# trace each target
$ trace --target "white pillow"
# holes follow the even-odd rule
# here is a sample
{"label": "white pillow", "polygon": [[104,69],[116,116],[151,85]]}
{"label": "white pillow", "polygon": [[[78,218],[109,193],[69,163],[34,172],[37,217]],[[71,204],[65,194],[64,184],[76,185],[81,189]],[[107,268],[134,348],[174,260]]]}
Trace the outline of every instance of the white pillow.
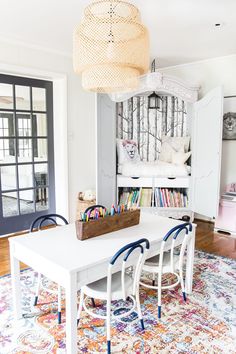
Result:
{"label": "white pillow", "polygon": [[174,152],[178,152],[185,153],[183,145],[179,150],[172,149],[174,148],[168,143],[166,142],[164,143],[163,143],[161,147],[161,151],[159,155],[159,160],[165,162],[172,163],[172,155]]}
{"label": "white pillow", "polygon": [[172,162],[172,152],[188,152],[190,140],[190,137],[176,137],[162,136],[162,141],[161,150],[159,156],[159,160],[170,163]]}
{"label": "white pillow", "polygon": [[166,143],[166,142],[170,144],[172,148],[176,151],[180,151],[180,150],[184,149],[184,152],[188,152],[189,148],[190,141],[190,137],[189,136],[183,137],[173,137],[165,136],[166,135],[162,136],[162,143]]}
{"label": "white pillow", "polygon": [[191,151],[186,153],[184,152],[177,152],[173,151],[172,154],[172,160],[171,162],[176,165],[184,165],[185,163],[191,155]]}
{"label": "white pillow", "polygon": [[135,141],[126,139],[128,140],[117,139],[117,145],[118,161],[118,165],[121,165],[126,162],[136,162],[140,161],[140,157],[138,151],[137,143]]}
{"label": "white pillow", "polygon": [[159,160],[165,162],[171,163],[172,161],[172,152],[175,152],[175,150],[173,149],[169,143],[165,142],[166,143],[162,143],[161,148],[161,150],[159,156]]}

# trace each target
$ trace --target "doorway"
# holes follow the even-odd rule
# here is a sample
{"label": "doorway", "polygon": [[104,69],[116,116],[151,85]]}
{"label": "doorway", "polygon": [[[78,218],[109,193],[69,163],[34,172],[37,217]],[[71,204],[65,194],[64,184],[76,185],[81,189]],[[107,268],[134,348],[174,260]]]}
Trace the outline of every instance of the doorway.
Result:
{"label": "doorway", "polygon": [[37,216],[55,212],[55,193],[54,162],[53,139],[53,86],[51,81],[47,81],[8,75],[0,75],[0,193],[0,235],[7,234],[28,229],[31,223]]}

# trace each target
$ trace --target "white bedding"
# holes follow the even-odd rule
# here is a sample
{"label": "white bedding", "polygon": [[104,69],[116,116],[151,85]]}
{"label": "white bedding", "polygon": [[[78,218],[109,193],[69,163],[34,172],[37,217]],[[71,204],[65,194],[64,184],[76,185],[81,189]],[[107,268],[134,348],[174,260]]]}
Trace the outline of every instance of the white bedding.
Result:
{"label": "white bedding", "polygon": [[191,171],[191,167],[186,165],[177,165],[161,161],[151,162],[143,162],[141,161],[136,163],[127,162],[119,166],[119,173],[125,176],[132,177],[179,177],[188,176]]}

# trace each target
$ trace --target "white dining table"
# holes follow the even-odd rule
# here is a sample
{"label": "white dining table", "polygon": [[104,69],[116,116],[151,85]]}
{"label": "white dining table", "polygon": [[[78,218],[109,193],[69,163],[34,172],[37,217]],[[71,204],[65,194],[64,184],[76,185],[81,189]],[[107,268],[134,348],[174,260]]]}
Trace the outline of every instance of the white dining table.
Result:
{"label": "white dining table", "polygon": [[[150,247],[149,256],[151,257],[159,253],[160,245],[165,234],[173,227],[184,222],[143,212],[142,211],[139,224],[135,226],[127,228],[97,237],[82,241],[77,240],[75,223],[55,228],[48,229],[25,235],[9,238],[10,248],[13,304],[15,320],[22,318],[20,276],[20,261],[59,284],[65,288],[66,308],[66,352],[69,354],[77,354],[77,292],[82,286],[106,276],[107,272],[108,263],[111,257],[123,246],[141,238],[147,238],[150,242]],[[192,291],[193,270],[195,243],[195,226],[194,223],[190,241],[187,248],[186,281],[186,291],[189,295]]]}

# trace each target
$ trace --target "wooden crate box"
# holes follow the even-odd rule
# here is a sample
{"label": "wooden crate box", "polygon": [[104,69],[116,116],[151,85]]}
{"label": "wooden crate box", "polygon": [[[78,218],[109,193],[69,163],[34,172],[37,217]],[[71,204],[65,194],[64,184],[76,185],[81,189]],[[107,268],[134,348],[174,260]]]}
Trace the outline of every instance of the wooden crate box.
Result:
{"label": "wooden crate box", "polygon": [[89,220],[88,222],[84,222],[80,220],[76,220],[76,226],[77,238],[80,240],[84,240],[101,235],[112,232],[139,224],[140,218],[140,210],[138,209],[136,210],[131,210],[123,212],[119,214],[116,214],[112,216],[108,216],[102,217],[96,220]]}

